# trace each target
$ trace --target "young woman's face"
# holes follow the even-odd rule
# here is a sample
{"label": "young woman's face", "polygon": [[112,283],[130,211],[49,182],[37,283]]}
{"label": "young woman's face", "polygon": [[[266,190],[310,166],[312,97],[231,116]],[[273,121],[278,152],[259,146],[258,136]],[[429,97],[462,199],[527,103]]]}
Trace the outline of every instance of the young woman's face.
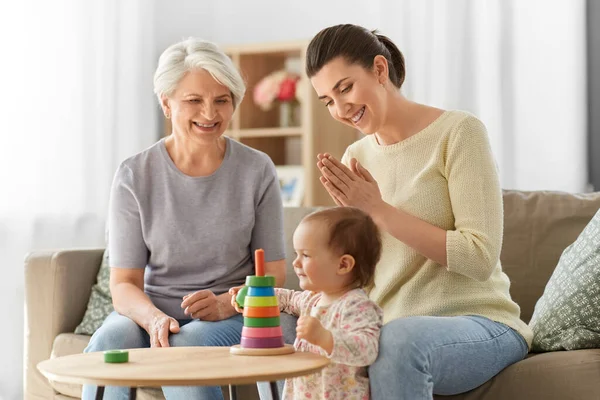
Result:
{"label": "young woman's face", "polygon": [[200,69],[190,71],[182,78],[173,94],[169,97],[163,97],[163,106],[165,113],[169,114],[172,120],[174,134],[179,134],[189,138],[202,140],[217,138],[223,134],[231,120],[234,110],[231,92],[227,87],[216,81],[208,71]]}
{"label": "young woman's face", "polygon": [[330,61],[315,75],[311,78],[311,82],[319,98],[328,109],[333,118],[343,123],[358,129],[367,135],[377,132],[382,125],[386,114],[386,90],[381,84],[375,69],[371,71],[357,64],[348,64],[343,58],[339,57]]}

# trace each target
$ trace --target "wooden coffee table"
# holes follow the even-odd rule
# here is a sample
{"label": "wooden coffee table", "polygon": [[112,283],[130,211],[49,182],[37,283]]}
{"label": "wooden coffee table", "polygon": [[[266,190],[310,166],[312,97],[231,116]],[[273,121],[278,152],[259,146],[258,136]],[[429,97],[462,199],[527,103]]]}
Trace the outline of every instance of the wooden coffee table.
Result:
{"label": "wooden coffee table", "polygon": [[78,384],[89,384],[98,386],[96,399],[102,399],[105,386],[121,386],[130,387],[130,398],[136,399],[136,387],[186,386],[214,386],[229,385],[231,400],[236,400],[235,385],[252,384],[263,381],[269,382],[274,400],[279,398],[275,381],[318,372],[330,363],[328,358],[319,355],[303,352],[274,356],[251,356],[231,355],[229,347],[171,347],[167,348],[129,349],[129,363],[113,364],[105,363],[101,352],[79,354],[55,358],[41,362],[37,367],[46,378],[59,382]]}

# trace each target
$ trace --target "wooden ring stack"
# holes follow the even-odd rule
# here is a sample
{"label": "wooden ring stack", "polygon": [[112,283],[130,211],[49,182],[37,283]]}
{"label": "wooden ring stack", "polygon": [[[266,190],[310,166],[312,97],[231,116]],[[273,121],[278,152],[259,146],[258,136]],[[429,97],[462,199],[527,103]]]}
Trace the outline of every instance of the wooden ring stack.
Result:
{"label": "wooden ring stack", "polygon": [[240,345],[232,346],[230,353],[244,355],[269,355],[286,354],[294,352],[293,346],[285,345],[280,324],[280,314],[278,302],[274,292],[275,280],[274,276],[264,276],[264,250],[258,249],[255,253],[255,265],[256,275],[246,277],[246,286],[239,291],[236,297],[236,301],[243,310],[244,324]]}

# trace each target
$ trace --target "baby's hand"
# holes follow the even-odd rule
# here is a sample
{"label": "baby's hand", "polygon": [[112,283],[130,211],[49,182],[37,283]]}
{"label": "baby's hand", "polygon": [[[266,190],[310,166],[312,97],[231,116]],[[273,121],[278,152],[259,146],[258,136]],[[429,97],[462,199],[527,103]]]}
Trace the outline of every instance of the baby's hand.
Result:
{"label": "baby's hand", "polygon": [[236,287],[234,287],[229,289],[228,293],[232,296],[231,299],[231,304],[238,313],[243,313],[243,309],[238,306],[236,299],[237,295],[240,289],[244,287],[244,285]]}
{"label": "baby's hand", "polygon": [[324,340],[327,336],[332,334],[328,330],[324,328],[320,321],[316,318],[311,316],[300,316],[297,322],[297,326],[296,330],[298,339],[303,339],[313,344],[318,346],[323,347]]}

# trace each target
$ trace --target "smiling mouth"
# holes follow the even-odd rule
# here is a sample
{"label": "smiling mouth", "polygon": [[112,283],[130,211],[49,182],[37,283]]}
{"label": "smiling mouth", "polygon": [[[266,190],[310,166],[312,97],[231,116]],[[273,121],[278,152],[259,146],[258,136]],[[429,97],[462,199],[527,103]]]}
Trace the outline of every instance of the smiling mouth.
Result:
{"label": "smiling mouth", "polygon": [[357,113],[353,115],[350,119],[354,124],[357,124],[362,118],[365,112],[366,106],[363,106]]}
{"label": "smiling mouth", "polygon": [[210,124],[203,124],[195,122],[193,122],[193,124],[201,129],[212,129],[219,125],[219,122],[217,122]]}

